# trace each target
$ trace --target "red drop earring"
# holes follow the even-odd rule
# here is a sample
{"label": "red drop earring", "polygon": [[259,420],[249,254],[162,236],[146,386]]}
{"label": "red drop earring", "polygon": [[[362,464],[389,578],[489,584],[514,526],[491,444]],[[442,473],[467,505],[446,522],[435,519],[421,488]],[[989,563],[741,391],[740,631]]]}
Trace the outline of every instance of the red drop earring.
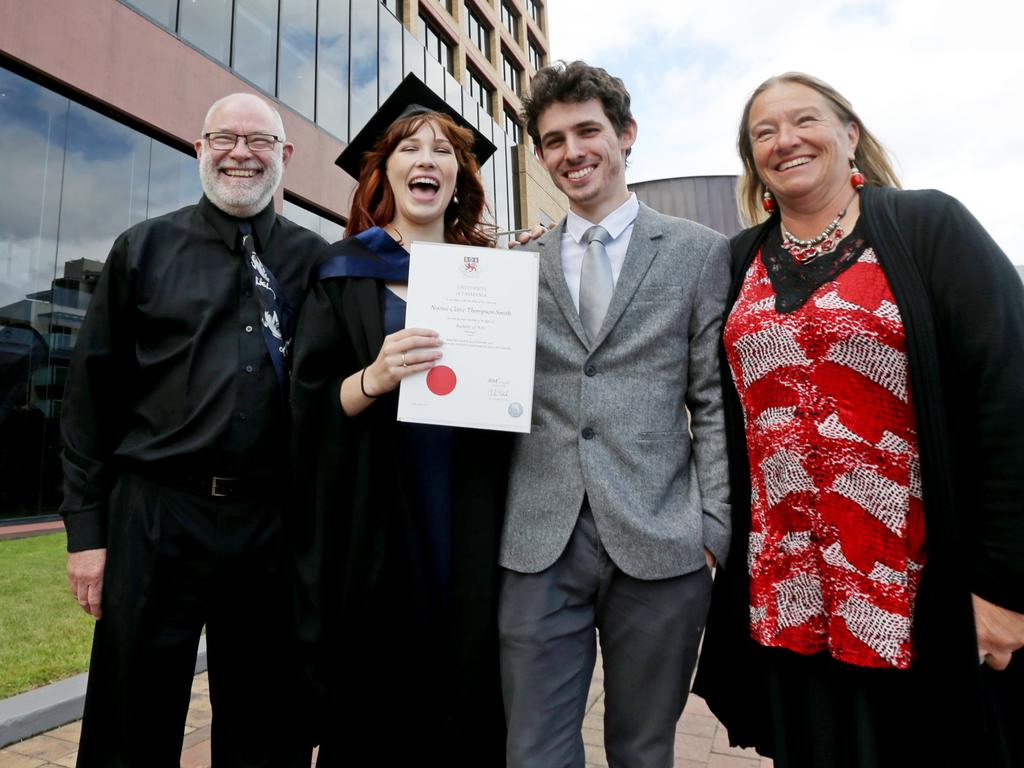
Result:
{"label": "red drop earring", "polygon": [[762,205],[765,211],[770,215],[775,209],[775,202],[772,194],[770,190],[766,189],[762,197]]}
{"label": "red drop earring", "polygon": [[851,160],[850,182],[852,187],[856,190],[861,190],[865,184],[865,176],[860,171],[853,160]]}

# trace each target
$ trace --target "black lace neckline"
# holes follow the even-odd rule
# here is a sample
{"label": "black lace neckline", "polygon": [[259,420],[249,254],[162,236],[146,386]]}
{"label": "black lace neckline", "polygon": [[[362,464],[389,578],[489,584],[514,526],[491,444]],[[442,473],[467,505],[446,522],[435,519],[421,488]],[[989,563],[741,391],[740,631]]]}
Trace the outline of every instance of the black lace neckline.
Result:
{"label": "black lace neckline", "polygon": [[818,288],[834,279],[858,260],[868,246],[860,218],[853,229],[840,243],[834,251],[822,255],[808,263],[801,263],[782,246],[781,226],[773,227],[764,240],[761,250],[761,258],[776,295],[775,303],[776,311],[782,314],[792,313],[802,307]]}

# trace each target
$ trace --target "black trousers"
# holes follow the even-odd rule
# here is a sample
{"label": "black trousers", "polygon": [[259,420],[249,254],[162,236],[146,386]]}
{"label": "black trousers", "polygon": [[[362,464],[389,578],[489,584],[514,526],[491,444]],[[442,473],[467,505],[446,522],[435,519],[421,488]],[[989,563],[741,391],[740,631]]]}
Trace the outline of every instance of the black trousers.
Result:
{"label": "black trousers", "polygon": [[127,473],[116,484],[110,500],[110,521],[102,616],[95,629],[78,762],[79,768],[178,768],[198,642],[204,624],[207,631],[208,670],[213,719],[211,729],[212,762],[215,768],[279,767],[289,765],[288,680],[288,610],[281,564],[280,504],[274,499],[237,500],[204,497]]}

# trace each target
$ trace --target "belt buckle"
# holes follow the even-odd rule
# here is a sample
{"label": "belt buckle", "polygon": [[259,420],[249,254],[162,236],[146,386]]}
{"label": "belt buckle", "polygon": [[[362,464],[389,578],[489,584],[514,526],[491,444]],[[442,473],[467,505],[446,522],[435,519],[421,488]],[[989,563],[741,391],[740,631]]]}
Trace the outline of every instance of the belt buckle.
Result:
{"label": "belt buckle", "polygon": [[218,488],[219,481],[226,480],[230,478],[222,478],[215,476],[211,477],[210,495],[213,497],[226,497],[230,494],[226,492],[221,492]]}

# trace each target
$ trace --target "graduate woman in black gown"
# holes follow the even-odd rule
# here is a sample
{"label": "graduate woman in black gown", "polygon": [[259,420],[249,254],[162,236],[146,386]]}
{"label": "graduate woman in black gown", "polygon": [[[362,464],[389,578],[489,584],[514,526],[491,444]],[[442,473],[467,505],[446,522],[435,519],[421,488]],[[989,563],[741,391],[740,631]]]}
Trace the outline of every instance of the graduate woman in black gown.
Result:
{"label": "graduate woman in black gown", "polygon": [[293,379],[294,455],[299,499],[292,532],[298,555],[301,588],[299,629],[309,693],[311,742],[320,744],[318,766],[437,764],[480,767],[504,765],[504,726],[497,655],[496,620],[497,557],[510,441],[505,433],[396,422],[398,383],[405,377],[427,370],[444,357],[443,342],[432,329],[405,328],[405,297],[411,241],[417,240],[493,247],[493,235],[481,224],[485,203],[478,167],[495,148],[413,76],[409,76],[342,154],[337,163],[359,180],[345,239],[332,245],[314,290],[303,308],[296,335]]}

